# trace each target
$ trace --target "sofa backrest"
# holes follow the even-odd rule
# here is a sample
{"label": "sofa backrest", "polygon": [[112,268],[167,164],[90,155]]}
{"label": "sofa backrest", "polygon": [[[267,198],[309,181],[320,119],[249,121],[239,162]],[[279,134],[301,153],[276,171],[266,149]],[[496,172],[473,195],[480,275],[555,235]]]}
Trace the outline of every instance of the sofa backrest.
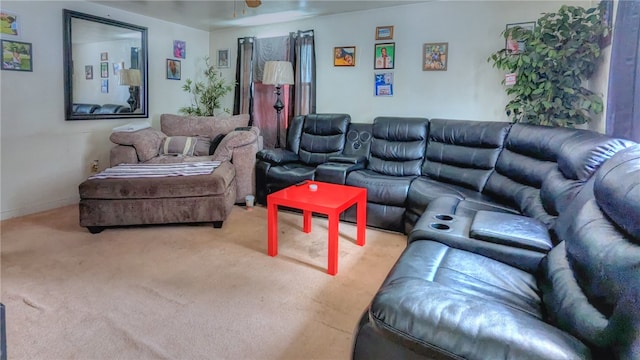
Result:
{"label": "sofa backrest", "polygon": [[586,130],[519,124],[514,124],[509,131],[503,148],[496,163],[495,170],[490,176],[483,190],[484,193],[496,198],[508,205],[517,209],[523,214],[537,219],[551,227],[557,216],[575,196],[593,173],[607,159],[618,151],[634,143],[617,139]]}
{"label": "sofa backrest", "polygon": [[381,174],[397,176],[420,176],[427,142],[429,119],[413,117],[376,117],[373,122],[370,155],[367,168]]}
{"label": "sofa backrest", "polygon": [[244,127],[248,126],[249,120],[249,115],[245,114],[226,116],[185,116],[170,114],[161,114],[160,123],[162,132],[169,136],[177,136],[204,137],[212,139],[219,135],[225,135],[232,131],[238,127]]}
{"label": "sofa backrest", "polygon": [[550,318],[557,326],[603,352],[594,354],[594,358],[613,351],[613,358],[640,358],[640,268],[640,144],[620,151],[604,163],[578,196],[558,218],[556,233],[563,242],[552,250],[543,261],[540,287],[547,312]]}
{"label": "sofa backrest", "polygon": [[422,174],[439,181],[463,186],[481,192],[484,187],[495,166],[511,124],[502,122],[430,119],[429,135],[425,159],[422,169]]}
{"label": "sofa backrest", "polygon": [[307,115],[294,117],[290,123],[287,134],[287,148],[297,154],[302,162],[309,165],[317,165],[328,161],[329,157],[342,154],[344,149],[346,136],[351,119],[348,114],[309,114]]}

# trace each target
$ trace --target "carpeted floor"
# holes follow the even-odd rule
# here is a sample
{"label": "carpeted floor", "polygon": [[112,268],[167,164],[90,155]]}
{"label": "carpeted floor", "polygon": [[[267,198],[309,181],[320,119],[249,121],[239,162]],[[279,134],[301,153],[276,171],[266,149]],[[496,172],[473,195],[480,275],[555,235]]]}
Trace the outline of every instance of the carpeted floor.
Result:
{"label": "carpeted floor", "polygon": [[249,212],[237,205],[221,230],[207,225],[181,225],[116,228],[94,235],[78,226],[78,206],[69,206],[42,213],[1,222],[1,299],[7,311],[7,352],[10,359],[349,359],[353,332],[358,319],[406,244],[404,235],[367,229],[367,245],[361,248],[355,244],[356,226],[346,223],[340,225],[338,274],[334,277],[327,274],[327,220],[314,217],[311,234],[302,233],[302,215],[280,212],[279,256],[273,258],[266,255],[266,209],[259,206]]}

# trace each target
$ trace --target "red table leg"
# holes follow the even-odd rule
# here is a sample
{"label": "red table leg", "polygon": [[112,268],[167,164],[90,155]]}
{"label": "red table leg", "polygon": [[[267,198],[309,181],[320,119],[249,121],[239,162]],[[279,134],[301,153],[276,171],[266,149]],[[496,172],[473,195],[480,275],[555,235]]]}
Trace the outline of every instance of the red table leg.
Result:
{"label": "red table leg", "polygon": [[357,203],[357,217],[356,221],[357,225],[357,245],[361,246],[365,246],[366,226],[366,191],[360,198]]}
{"label": "red table leg", "polygon": [[308,233],[312,232],[311,231],[311,227],[312,213],[311,211],[303,210],[303,232]]}
{"label": "red table leg", "polygon": [[274,204],[267,199],[268,223],[268,255],[272,256],[276,256],[278,252],[278,205]]}
{"label": "red table leg", "polygon": [[338,227],[339,225],[338,214],[334,213],[328,215],[328,268],[327,273],[331,275],[336,275],[338,270]]}

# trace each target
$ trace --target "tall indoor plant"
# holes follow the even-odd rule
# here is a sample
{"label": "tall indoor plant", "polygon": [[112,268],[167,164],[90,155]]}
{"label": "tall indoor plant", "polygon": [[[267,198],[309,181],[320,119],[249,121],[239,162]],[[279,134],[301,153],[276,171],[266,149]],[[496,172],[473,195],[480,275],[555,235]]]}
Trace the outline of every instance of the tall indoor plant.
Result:
{"label": "tall indoor plant", "polygon": [[[228,84],[215,67],[210,62],[209,57],[205,57],[204,81],[193,81],[190,79],[186,79],[183,88],[184,91],[190,93],[192,97],[192,104],[178,109],[181,114],[192,116],[215,116],[215,110],[221,108],[221,100],[225,95],[233,90],[235,84]],[[229,114],[229,109],[222,109]]]}
{"label": "tall indoor plant", "polygon": [[506,89],[507,94],[513,96],[504,109],[514,122],[571,127],[589,122],[594,114],[602,113],[603,103],[599,95],[584,87],[584,82],[592,76],[601,60],[602,37],[607,34],[608,28],[602,21],[602,7],[586,9],[580,7],[563,5],[557,13],[546,13],[538,19],[533,30],[516,27],[503,32],[505,39],[510,35],[525,44],[525,48],[516,54],[511,53],[506,49],[502,49],[492,54],[488,60],[493,62],[494,67],[512,73],[516,73],[516,83]]}

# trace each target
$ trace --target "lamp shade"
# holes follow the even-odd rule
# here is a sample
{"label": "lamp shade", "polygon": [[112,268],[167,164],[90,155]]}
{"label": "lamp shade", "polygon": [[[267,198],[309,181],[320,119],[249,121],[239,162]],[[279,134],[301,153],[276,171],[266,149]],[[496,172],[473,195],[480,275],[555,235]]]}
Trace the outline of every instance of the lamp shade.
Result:
{"label": "lamp shade", "polygon": [[269,85],[275,85],[294,84],[294,81],[292,65],[290,62],[284,61],[266,61],[264,69],[262,83]]}
{"label": "lamp shade", "polygon": [[132,86],[141,86],[141,74],[139,69],[121,69],[119,77],[119,85]]}

